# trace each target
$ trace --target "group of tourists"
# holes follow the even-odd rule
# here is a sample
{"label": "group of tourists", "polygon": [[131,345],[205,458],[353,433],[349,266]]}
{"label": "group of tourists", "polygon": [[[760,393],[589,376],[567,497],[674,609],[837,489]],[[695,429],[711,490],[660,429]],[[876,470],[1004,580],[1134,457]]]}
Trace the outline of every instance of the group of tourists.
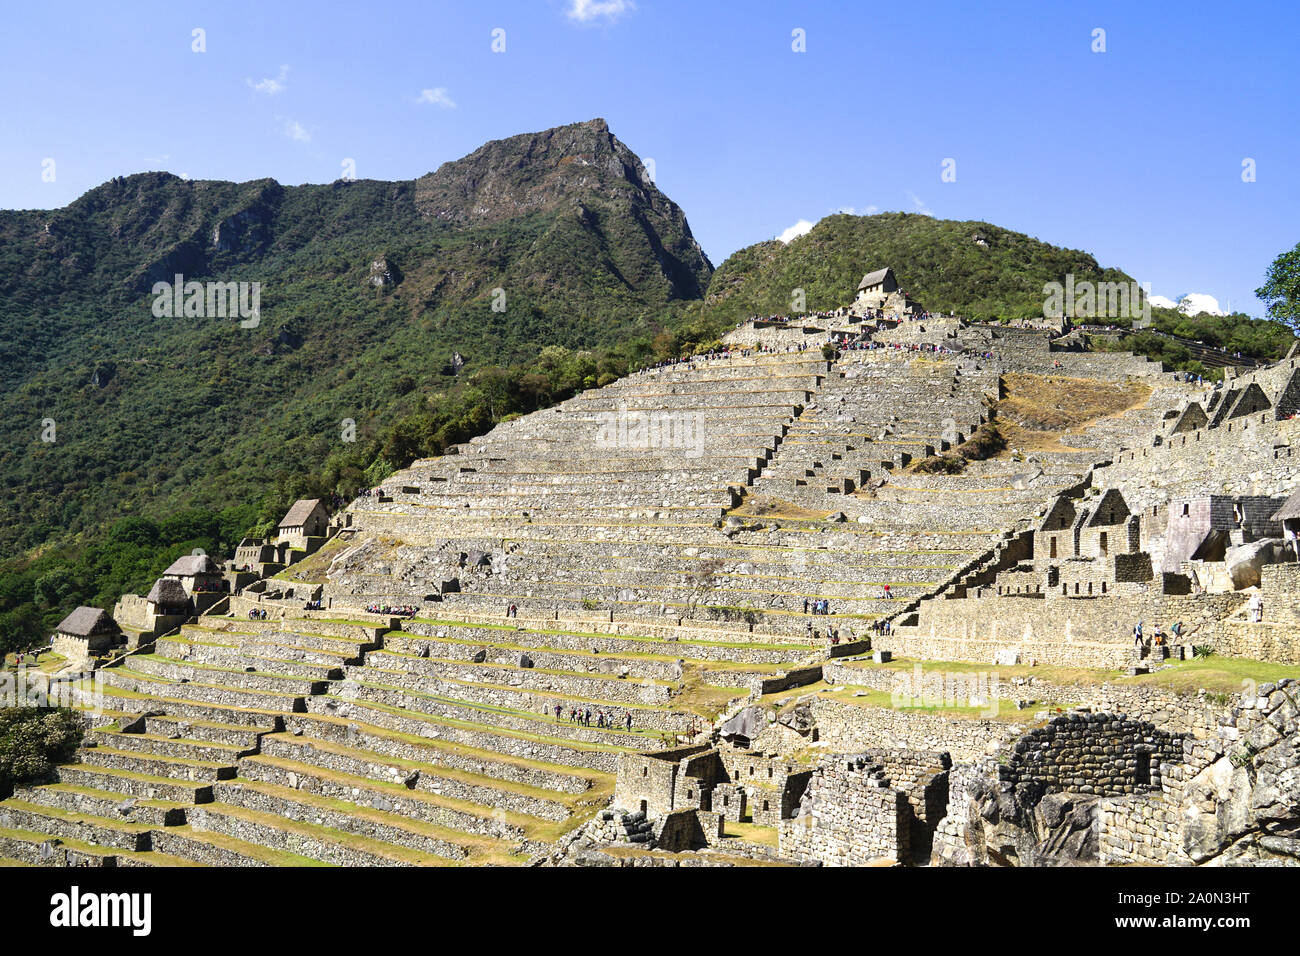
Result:
{"label": "group of tourists", "polygon": [[366,606],[365,610],[369,613],[391,616],[406,617],[413,617],[419,610],[419,605],[394,605],[373,603]]}
{"label": "group of tourists", "polygon": [[323,603],[320,599],[306,601],[303,608],[306,610],[324,610]]}
{"label": "group of tourists", "polygon": [[1163,658],[1167,653],[1166,648],[1171,643],[1178,643],[1183,635],[1183,626],[1181,621],[1173,623],[1167,636],[1158,623],[1153,625],[1149,635],[1145,632],[1143,623],[1139,620],[1133,628],[1134,646],[1136,651],[1143,657],[1148,651],[1152,651]]}
{"label": "group of tourists", "polygon": [[887,619],[882,619],[871,622],[870,629],[875,633],[881,635],[888,635],[892,633],[892,622]]}
{"label": "group of tourists", "polygon": [[248,612],[248,619],[253,620],[267,620],[269,616],[267,609],[255,608],[250,608]]}
{"label": "group of tourists", "polygon": [[[632,730],[633,722],[630,711],[625,711],[622,720],[618,721],[613,711],[607,711],[600,709],[594,711],[589,707],[584,708],[570,706],[567,711],[567,718],[568,722],[582,726],[590,727],[594,725],[600,729],[615,729],[617,723],[622,723],[627,731]],[[565,709],[562,704],[556,703],[553,707],[556,723],[560,722],[566,715]],[[543,713],[549,713],[552,708],[544,708]]]}
{"label": "group of tourists", "polygon": [[804,600],[803,614],[830,615],[829,599],[815,599],[811,600],[806,598]]}

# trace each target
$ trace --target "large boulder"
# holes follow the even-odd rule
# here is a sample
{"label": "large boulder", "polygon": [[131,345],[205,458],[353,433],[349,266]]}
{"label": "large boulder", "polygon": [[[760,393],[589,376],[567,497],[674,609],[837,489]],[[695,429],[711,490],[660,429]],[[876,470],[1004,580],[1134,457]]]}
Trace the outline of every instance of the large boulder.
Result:
{"label": "large boulder", "polygon": [[1245,588],[1259,586],[1261,570],[1264,566],[1286,560],[1286,551],[1284,541],[1276,538],[1268,538],[1230,548],[1225,555],[1225,566],[1234,588],[1238,590]]}
{"label": "large boulder", "polygon": [[778,723],[795,731],[801,735],[806,736],[816,725],[816,718],[813,712],[812,703],[815,698],[809,696],[800,699],[796,704],[783,712],[778,718]]}
{"label": "large boulder", "polygon": [[768,725],[767,713],[763,708],[751,705],[743,709],[723,723],[720,729],[720,733],[724,738],[743,737],[751,741],[760,734]]}

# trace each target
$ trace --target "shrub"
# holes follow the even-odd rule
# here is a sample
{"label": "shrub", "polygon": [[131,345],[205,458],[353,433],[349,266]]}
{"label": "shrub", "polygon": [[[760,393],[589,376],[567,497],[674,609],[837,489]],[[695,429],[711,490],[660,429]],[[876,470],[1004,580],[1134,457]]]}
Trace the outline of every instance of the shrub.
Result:
{"label": "shrub", "polygon": [[70,761],[82,737],[80,718],[69,709],[28,708],[0,709],[0,797],[10,794],[14,785],[44,779],[51,773],[55,764]]}
{"label": "shrub", "polygon": [[966,461],[965,457],[950,455],[932,455],[918,462],[914,467],[915,472],[925,474],[959,474],[965,469]]}
{"label": "shrub", "polygon": [[1006,440],[995,422],[987,422],[979,427],[973,435],[957,449],[962,458],[968,460],[982,461],[992,457],[1006,448]]}

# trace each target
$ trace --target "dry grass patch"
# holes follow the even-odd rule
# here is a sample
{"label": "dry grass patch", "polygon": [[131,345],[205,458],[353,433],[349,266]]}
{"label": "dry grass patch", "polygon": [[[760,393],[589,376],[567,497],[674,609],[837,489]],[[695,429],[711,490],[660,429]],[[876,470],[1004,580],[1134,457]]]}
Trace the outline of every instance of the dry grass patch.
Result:
{"label": "dry grass patch", "polygon": [[785,500],[769,496],[756,496],[744,500],[739,506],[727,512],[728,516],[763,518],[781,518],[794,520],[822,521],[832,512],[821,510],[809,509]]}
{"label": "dry grass patch", "polygon": [[1003,376],[1004,394],[997,404],[998,419],[1030,432],[1058,434],[1078,429],[1099,419],[1117,415],[1145,403],[1151,394],[1150,386],[1136,382],[1119,383],[1094,379],[1021,373],[1009,373]]}

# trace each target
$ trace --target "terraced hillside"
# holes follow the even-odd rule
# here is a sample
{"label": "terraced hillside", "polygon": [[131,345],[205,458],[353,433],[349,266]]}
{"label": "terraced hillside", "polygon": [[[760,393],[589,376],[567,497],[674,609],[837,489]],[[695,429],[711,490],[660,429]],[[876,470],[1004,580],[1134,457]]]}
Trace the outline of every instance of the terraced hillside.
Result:
{"label": "terraced hillside", "polygon": [[[572,621],[520,622],[509,627],[464,619],[451,623],[418,618],[393,631],[388,623],[286,617],[261,622],[209,616],[158,642],[153,653],[137,654],[104,671],[103,707],[74,764],[59,767],[56,782],[24,787],[0,805],[0,859],[77,865],[519,865],[589,817],[610,798],[618,753],[660,747],[663,741],[708,725],[726,700],[746,694],[754,680],[810,653],[807,645],[719,629],[663,627],[629,635]],[[574,722],[569,714],[577,708],[610,715],[610,726]],[[85,707],[93,706],[93,686],[85,683]]]}
{"label": "terraced hillside", "polygon": [[[417,462],[336,518],[342,529],[322,551],[101,671],[104,697],[77,762],[58,768],[56,781],[22,788],[0,806],[0,857],[12,861],[124,866],[154,864],[519,865],[544,859],[549,847],[609,803],[619,754],[708,738],[717,719],[778,686],[763,680],[827,657],[826,629],[852,637],[1000,554],[1009,537],[1116,448],[1124,435],[1157,424],[1180,386],[1157,379],[1146,401],[1082,428],[1063,450],[974,462],[960,475],[917,474],[909,465],[971,435],[1001,395],[1002,366],[955,356],[852,350],[831,361],[814,350],[744,353],[646,371],[498,428],[448,455]],[[401,619],[364,610],[384,604],[418,604],[417,615]],[[832,617],[808,616],[805,601],[828,599]],[[304,590],[328,609],[303,610]],[[84,708],[94,708],[93,685],[83,683]]]}

